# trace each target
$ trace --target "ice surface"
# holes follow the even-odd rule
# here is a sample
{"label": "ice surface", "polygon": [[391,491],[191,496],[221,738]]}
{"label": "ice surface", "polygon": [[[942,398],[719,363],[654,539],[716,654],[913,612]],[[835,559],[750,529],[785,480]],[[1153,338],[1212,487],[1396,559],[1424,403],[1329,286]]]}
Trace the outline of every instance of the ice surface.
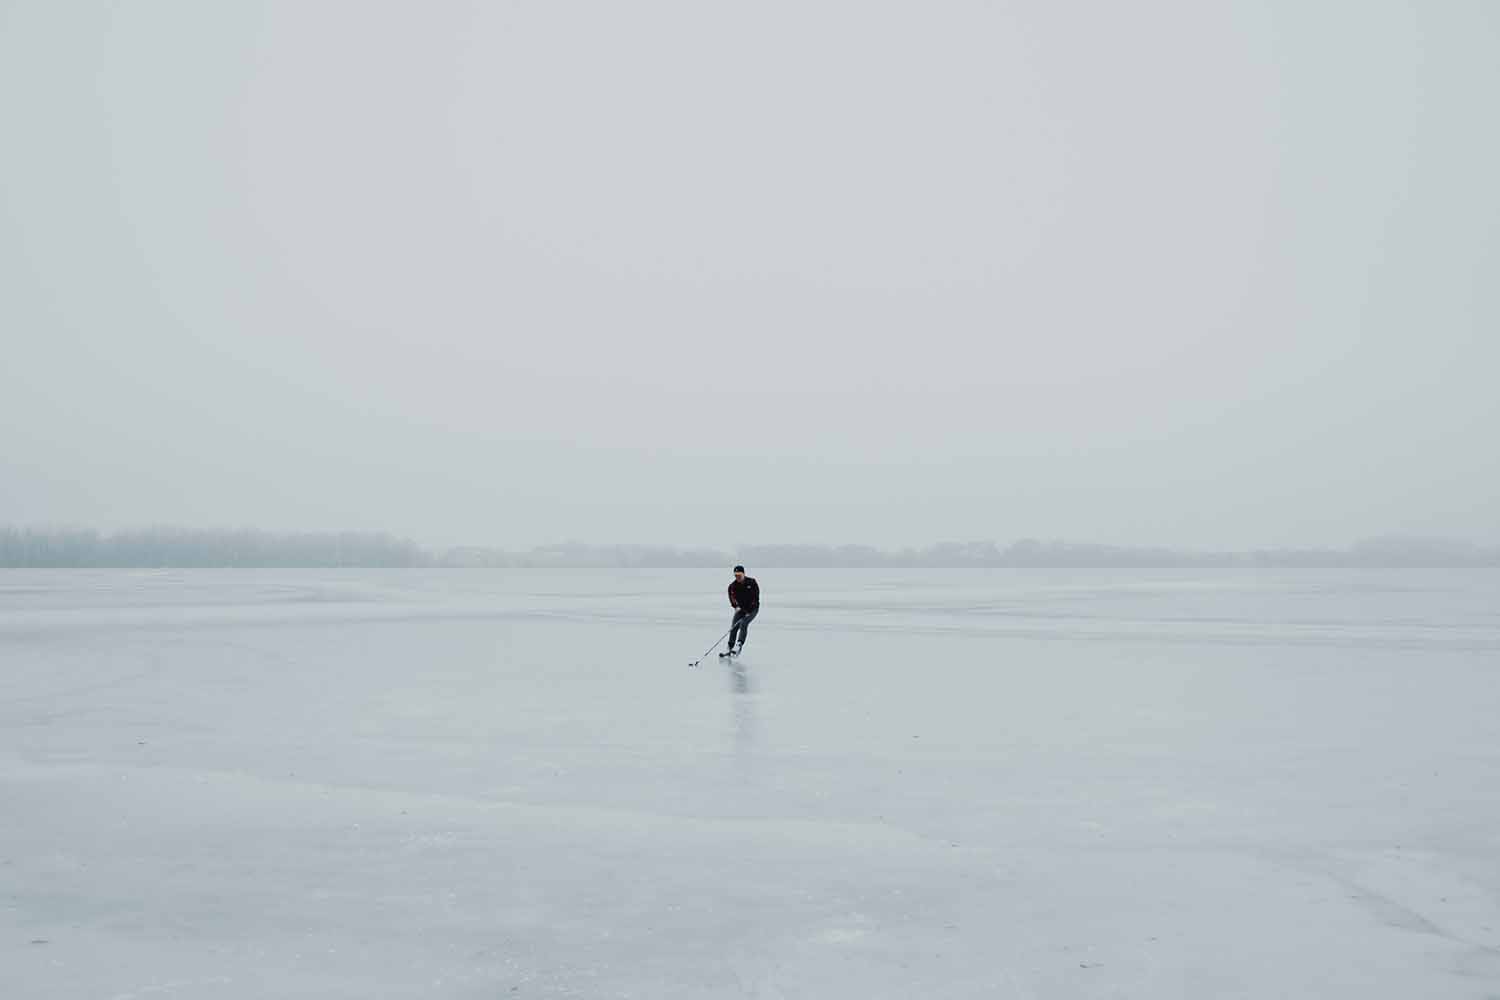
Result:
{"label": "ice surface", "polygon": [[0,998],[521,997],[1302,997],[1479,998],[1500,996],[1500,572],[787,571],[752,567],[766,595],[742,660],[686,667],[728,624],[724,574],[689,571],[0,572]]}

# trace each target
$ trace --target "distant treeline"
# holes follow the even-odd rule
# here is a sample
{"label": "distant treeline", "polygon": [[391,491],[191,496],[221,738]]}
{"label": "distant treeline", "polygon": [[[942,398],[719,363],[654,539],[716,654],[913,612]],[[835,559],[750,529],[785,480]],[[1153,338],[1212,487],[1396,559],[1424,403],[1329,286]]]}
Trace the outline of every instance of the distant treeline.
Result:
{"label": "distant treeline", "polygon": [[118,532],[107,536],[90,529],[0,529],[0,567],[60,568],[361,567],[413,567],[431,564],[431,556],[413,543],[377,533],[273,533],[247,529],[226,531],[154,528]]}
{"label": "distant treeline", "polygon": [[105,534],[83,529],[0,529],[0,568],[251,568],[424,567],[449,568],[724,568],[738,561],[749,566],[793,568],[1099,568],[1327,567],[1500,567],[1500,549],[1444,540],[1397,538],[1376,539],[1342,549],[1277,549],[1242,552],[1188,552],[1170,549],[1023,540],[1006,545],[989,542],[948,543],[917,549],[884,550],[866,546],[746,545],[732,551],[661,546],[564,544],[519,551],[469,547],[430,551],[406,540],[379,533],[273,533],[254,530],[213,531],[162,527]]}

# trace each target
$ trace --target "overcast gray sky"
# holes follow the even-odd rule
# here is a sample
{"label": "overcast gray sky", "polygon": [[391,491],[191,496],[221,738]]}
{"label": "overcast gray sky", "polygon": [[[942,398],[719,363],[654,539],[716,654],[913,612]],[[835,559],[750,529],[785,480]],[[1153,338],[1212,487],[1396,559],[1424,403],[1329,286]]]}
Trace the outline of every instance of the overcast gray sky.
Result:
{"label": "overcast gray sky", "polygon": [[0,523],[386,529],[430,544],[860,542],[888,545],[1027,536],[1204,547],[1331,543],[1392,531],[1500,541],[1500,129],[1500,4],[1473,2],[797,3],[0,2]]}

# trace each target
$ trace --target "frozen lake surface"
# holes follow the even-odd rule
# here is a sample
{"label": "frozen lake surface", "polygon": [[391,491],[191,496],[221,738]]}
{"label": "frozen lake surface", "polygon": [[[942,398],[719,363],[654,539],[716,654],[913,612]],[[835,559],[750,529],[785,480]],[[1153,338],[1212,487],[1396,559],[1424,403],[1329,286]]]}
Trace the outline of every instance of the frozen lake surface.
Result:
{"label": "frozen lake surface", "polygon": [[1500,998],[1500,573],[1480,571],[780,571],[752,566],[766,597],[741,661],[686,668],[728,624],[724,573],[697,571],[0,571],[0,996],[7,998],[702,998],[1137,997]]}

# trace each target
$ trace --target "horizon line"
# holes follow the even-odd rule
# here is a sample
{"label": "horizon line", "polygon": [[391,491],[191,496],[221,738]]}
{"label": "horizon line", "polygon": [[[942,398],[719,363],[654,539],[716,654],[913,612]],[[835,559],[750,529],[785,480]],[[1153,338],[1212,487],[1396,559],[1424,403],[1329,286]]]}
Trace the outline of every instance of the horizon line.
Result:
{"label": "horizon line", "polygon": [[471,544],[434,547],[380,531],[270,531],[255,528],[207,529],[163,525],[106,532],[82,527],[0,527],[0,568],[337,568],[705,568],[742,562],[777,568],[1307,568],[1500,567],[1500,547],[1458,539],[1423,536],[1383,535],[1342,546],[1288,546],[1242,549],[1185,549],[1168,545],[1096,543],[1024,538],[1006,543],[990,540],[951,541],[888,549],[863,543],[742,543],[734,548],[664,543],[551,542],[520,549]]}

